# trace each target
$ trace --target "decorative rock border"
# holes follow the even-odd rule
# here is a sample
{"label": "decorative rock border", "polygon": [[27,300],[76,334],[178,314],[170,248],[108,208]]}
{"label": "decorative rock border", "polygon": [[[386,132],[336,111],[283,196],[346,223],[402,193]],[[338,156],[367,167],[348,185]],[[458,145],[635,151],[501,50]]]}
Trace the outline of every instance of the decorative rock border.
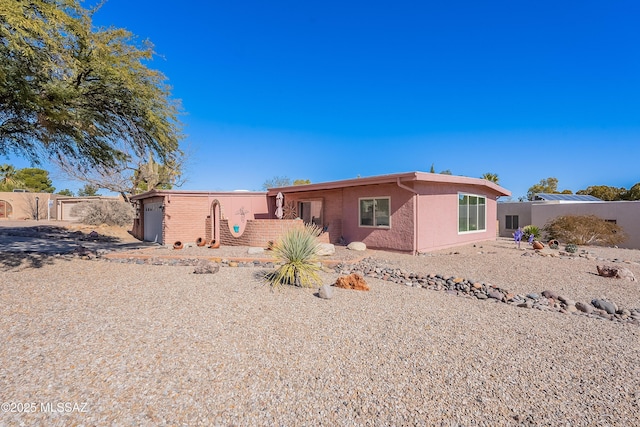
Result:
{"label": "decorative rock border", "polygon": [[541,293],[531,293],[524,295],[514,294],[505,289],[477,280],[437,274],[421,275],[396,268],[380,265],[374,258],[367,258],[356,264],[340,264],[335,267],[336,272],[343,275],[356,273],[366,277],[375,278],[407,286],[439,291],[444,291],[449,294],[467,298],[497,302],[501,302],[523,308],[535,309],[543,311],[553,311],[566,314],[575,314],[621,322],[630,323],[640,326],[640,308],[631,309],[621,308],[611,301],[595,299],[589,304],[577,302],[548,290]]}

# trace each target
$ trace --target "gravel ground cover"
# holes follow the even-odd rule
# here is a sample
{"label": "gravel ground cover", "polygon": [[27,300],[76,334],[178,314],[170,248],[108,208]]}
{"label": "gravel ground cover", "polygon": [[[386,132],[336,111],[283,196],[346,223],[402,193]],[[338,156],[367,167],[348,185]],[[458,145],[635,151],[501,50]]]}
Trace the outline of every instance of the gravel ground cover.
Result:
{"label": "gravel ground cover", "polygon": [[[224,425],[445,425],[481,426],[518,425],[589,425],[640,426],[640,327],[634,324],[522,308],[369,278],[370,292],[335,289],[331,300],[317,298],[315,289],[284,288],[275,292],[261,282],[265,269],[221,267],[217,274],[193,274],[193,266],[152,265],[51,256],[41,262],[4,263],[0,272],[0,382],[0,425]],[[590,257],[551,258],[517,250],[510,241],[502,240],[415,256],[367,250],[365,256],[408,271],[466,277],[486,281],[516,293],[540,292],[549,288],[580,301],[603,297],[624,306],[640,307],[640,283],[596,276],[596,264],[622,264],[640,278],[640,251],[590,248]],[[333,283],[340,273],[326,269],[322,274],[324,283]]]}

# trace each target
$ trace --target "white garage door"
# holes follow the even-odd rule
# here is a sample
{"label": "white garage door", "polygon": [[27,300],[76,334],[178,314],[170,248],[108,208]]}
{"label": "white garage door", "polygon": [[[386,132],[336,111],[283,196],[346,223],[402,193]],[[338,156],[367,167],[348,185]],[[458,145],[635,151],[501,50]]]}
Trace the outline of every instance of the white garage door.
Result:
{"label": "white garage door", "polygon": [[162,243],[162,238],[163,212],[161,208],[162,202],[158,202],[156,203],[152,203],[144,204],[144,240],[147,241]]}

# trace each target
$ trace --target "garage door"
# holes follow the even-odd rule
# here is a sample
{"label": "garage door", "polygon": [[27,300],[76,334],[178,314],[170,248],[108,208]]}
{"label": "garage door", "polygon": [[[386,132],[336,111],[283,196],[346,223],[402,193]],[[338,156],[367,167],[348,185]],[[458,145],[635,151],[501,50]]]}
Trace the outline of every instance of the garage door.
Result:
{"label": "garage door", "polygon": [[156,203],[149,203],[144,205],[144,240],[147,241],[162,243],[163,216],[163,212],[161,207],[162,203],[158,202]]}

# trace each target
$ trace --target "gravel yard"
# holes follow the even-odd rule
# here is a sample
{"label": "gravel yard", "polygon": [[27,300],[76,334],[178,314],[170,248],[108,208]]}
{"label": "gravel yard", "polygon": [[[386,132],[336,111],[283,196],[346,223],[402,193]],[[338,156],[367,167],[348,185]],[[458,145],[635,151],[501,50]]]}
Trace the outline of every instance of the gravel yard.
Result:
{"label": "gravel yard", "polygon": [[[193,274],[193,267],[123,263],[61,257],[37,263],[0,263],[0,331],[3,341],[0,351],[0,402],[13,404],[0,414],[0,425],[222,425],[426,425],[498,426],[503,425],[589,425],[640,426],[640,327],[636,324],[522,308],[368,278],[369,292],[335,289],[333,300],[318,299],[314,290],[287,287],[274,292],[259,279],[265,269],[224,267],[216,274]],[[381,263],[424,274],[435,273],[486,281],[516,293],[541,292],[549,288],[581,302],[603,297],[625,307],[640,307],[640,283],[596,276],[595,265],[616,259],[640,278],[640,251],[591,248],[594,259],[523,256],[507,239],[419,256],[366,251]],[[333,283],[339,274],[323,272],[324,283]]]}

